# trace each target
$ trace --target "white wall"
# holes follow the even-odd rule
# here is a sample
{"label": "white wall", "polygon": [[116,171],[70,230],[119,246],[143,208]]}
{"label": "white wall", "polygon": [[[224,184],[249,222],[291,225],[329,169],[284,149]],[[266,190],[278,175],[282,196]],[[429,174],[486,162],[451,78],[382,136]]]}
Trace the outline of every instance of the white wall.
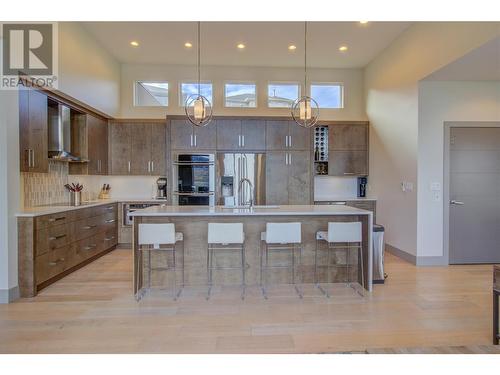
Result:
{"label": "white wall", "polygon": [[423,23],[413,24],[374,60],[365,68],[365,81],[366,111],[371,124],[370,141],[370,194],[377,196],[377,220],[386,227],[386,237],[387,243],[415,256],[417,255],[417,191],[403,193],[400,188],[401,181],[417,182],[418,118],[418,82],[431,73],[498,35],[498,23]]}
{"label": "white wall", "polygon": [[58,26],[59,37],[58,50],[59,56],[58,65],[59,69],[58,76],[58,90],[79,100],[113,117],[118,116],[120,103],[120,64],[76,22],[60,22]]}
{"label": "white wall", "polygon": [[436,82],[424,81],[419,84],[418,157],[418,236],[418,247],[417,252],[419,256],[443,256],[443,218],[444,212],[442,199],[438,202],[434,201],[433,193],[430,188],[430,183],[439,182],[443,188],[444,147],[444,121],[500,121],[500,82]]}
{"label": "white wall", "polygon": [[[214,91],[214,115],[223,115],[289,116],[291,112],[287,109],[267,108],[267,83],[276,81],[304,83],[303,69],[285,68],[273,68],[255,67],[214,66],[210,67],[202,67],[201,76],[203,80],[208,80],[212,82]],[[122,64],[121,105],[120,117],[125,118],[163,118],[166,114],[175,115],[184,115],[184,109],[179,103],[178,89],[181,81],[191,81],[197,79],[197,71],[195,66],[175,66]],[[308,74],[308,82],[344,82],[344,109],[321,109],[320,114],[322,119],[341,120],[366,120],[363,90],[363,71],[359,69],[311,69]],[[133,107],[133,92],[134,82],[140,80],[157,80],[169,82],[169,107],[165,108],[151,107]],[[257,108],[224,108],[223,103],[223,93],[225,81],[249,81],[257,83]]]}
{"label": "white wall", "polygon": [[18,284],[17,261],[17,223],[14,215],[19,210],[20,200],[19,155],[18,95],[18,91],[0,91],[0,204],[0,303],[4,303],[9,301],[9,289],[12,299],[18,291],[16,288]]}

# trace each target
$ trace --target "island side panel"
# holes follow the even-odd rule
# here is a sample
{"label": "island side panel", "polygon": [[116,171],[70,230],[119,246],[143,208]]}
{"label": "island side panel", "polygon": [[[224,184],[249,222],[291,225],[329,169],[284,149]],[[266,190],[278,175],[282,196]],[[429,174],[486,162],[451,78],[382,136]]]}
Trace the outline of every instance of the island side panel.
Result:
{"label": "island side panel", "polygon": [[[134,293],[141,288],[143,262],[137,249],[137,227],[140,222],[151,223],[175,223],[176,231],[184,233],[185,259],[185,269],[186,285],[206,285],[206,267],[208,223],[213,222],[229,223],[240,222],[244,223],[246,255],[246,259],[249,266],[246,276],[248,285],[258,285],[260,277],[260,260],[259,253],[261,245],[260,235],[265,229],[266,222],[301,222],[304,250],[302,254],[302,264],[300,269],[302,276],[302,282],[311,284],[314,280],[314,267],[315,233],[319,230],[327,230],[328,222],[336,221],[344,222],[361,221],[363,225],[363,256],[366,285],[369,290],[369,245],[371,237],[369,227],[370,221],[368,215],[302,216],[190,216],[185,217],[175,216],[155,216],[135,217],[134,222]],[[239,271],[217,271],[215,277],[215,284],[229,284],[238,285],[241,281],[241,275]],[[228,251],[217,257],[217,264],[224,266],[238,264],[239,260],[237,252]],[[285,270],[271,270],[269,279],[269,283],[288,283],[291,275]],[[153,271],[153,286],[166,286],[170,280],[164,271]],[[342,266],[336,270],[332,269],[332,280],[340,282],[344,280],[345,270]],[[287,261],[286,254],[275,254],[271,256],[271,261],[281,263]],[[152,261],[153,267],[163,264],[164,259],[159,255],[152,254]],[[333,257],[340,263],[345,262],[345,252],[339,252]],[[355,269],[352,276],[354,280],[361,280],[359,271]],[[326,261],[326,252],[320,249],[320,261]],[[320,278],[326,278],[325,270],[321,270]]]}

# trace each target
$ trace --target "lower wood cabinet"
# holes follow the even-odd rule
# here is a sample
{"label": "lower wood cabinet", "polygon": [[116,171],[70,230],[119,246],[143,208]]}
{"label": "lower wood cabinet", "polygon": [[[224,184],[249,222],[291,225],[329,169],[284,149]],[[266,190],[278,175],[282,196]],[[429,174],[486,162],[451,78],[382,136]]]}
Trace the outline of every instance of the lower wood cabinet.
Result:
{"label": "lower wood cabinet", "polygon": [[36,295],[38,291],[69,273],[77,269],[117,246],[118,240],[117,226],[118,212],[117,203],[93,207],[83,208],[51,215],[47,215],[36,217],[18,217],[19,249],[19,282],[21,297],[31,297]]}

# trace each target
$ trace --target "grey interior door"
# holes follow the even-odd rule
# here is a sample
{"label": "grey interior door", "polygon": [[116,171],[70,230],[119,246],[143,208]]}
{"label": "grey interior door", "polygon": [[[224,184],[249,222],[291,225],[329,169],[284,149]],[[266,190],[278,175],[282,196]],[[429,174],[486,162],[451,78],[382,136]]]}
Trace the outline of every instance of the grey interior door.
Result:
{"label": "grey interior door", "polygon": [[500,128],[451,127],[450,132],[450,188],[449,231],[449,264],[486,263],[500,263]]}

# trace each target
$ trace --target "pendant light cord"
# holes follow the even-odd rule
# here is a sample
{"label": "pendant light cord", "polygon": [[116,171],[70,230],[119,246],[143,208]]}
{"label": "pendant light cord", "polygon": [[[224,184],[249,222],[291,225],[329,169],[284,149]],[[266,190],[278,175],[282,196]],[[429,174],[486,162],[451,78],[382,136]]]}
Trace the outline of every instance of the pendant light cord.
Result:
{"label": "pendant light cord", "polygon": [[304,88],[305,94],[307,97],[307,21],[305,21],[304,24]]}
{"label": "pendant light cord", "polygon": [[198,65],[198,95],[201,95],[201,87],[200,89],[201,83],[200,79],[201,81],[200,66],[200,38],[201,40],[200,33],[200,27],[201,22],[199,20],[198,23],[198,49],[197,53]]}

